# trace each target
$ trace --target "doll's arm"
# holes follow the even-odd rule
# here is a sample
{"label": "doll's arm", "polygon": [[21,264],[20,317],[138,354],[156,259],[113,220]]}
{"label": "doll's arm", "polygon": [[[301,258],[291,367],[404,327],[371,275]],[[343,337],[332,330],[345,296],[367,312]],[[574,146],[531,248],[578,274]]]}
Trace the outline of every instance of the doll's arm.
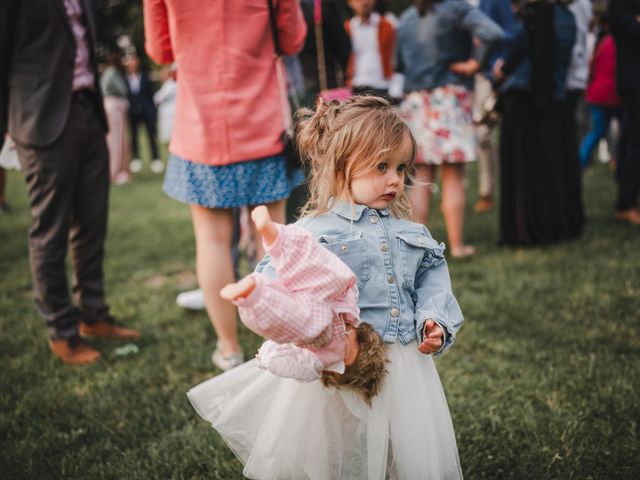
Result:
{"label": "doll's arm", "polygon": [[334,312],[330,303],[310,296],[305,292],[291,292],[276,278],[272,278],[259,274],[252,274],[239,282],[226,287],[221,293],[223,297],[226,289],[247,281],[252,284],[250,292],[246,295],[235,296],[232,300],[238,307],[241,320],[251,330],[261,336],[279,343],[294,343],[298,344],[323,345],[331,341],[331,326],[334,316]]}
{"label": "doll's arm", "polygon": [[323,366],[319,359],[308,349],[298,347],[292,344],[278,344],[267,340],[260,348],[256,356],[259,367],[265,369],[273,374],[281,377],[292,378],[302,382],[309,382],[320,378]]}

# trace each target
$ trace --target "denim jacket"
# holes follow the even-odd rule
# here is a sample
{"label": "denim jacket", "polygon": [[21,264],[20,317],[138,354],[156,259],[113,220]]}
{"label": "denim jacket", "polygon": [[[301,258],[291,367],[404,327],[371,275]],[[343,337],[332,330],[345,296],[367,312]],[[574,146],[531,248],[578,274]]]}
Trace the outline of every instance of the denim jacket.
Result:
{"label": "denim jacket", "polygon": [[[553,95],[556,100],[561,100],[565,98],[567,73],[571,59],[571,55],[576,36],[576,24],[572,13],[564,6],[556,4],[553,7],[553,26],[555,41],[554,51],[549,53],[553,56]],[[532,85],[532,46],[522,21],[518,20],[514,33],[506,44],[505,64],[502,69],[507,76],[500,88],[501,93],[511,90],[518,90],[531,91]]]}
{"label": "denim jacket", "polygon": [[[423,17],[419,17],[418,10],[414,7],[408,8],[401,16],[397,34],[396,55],[396,70],[405,75],[405,91],[432,89],[449,84],[460,85],[472,89],[474,77],[465,77],[452,72],[448,69],[452,63],[468,60],[472,55],[472,36],[478,37],[487,47],[496,48],[503,39],[504,32],[494,21],[478,9],[471,6],[464,0],[445,0],[433,4],[433,10]],[[481,64],[491,52],[485,46],[478,55]]]}
{"label": "denim jacket", "polygon": [[[297,223],[311,232],[323,246],[335,254],[352,269],[358,279],[360,318],[373,326],[386,344],[398,341],[404,346],[416,339],[420,343],[423,339],[424,322],[428,319],[433,319],[444,329],[445,341],[440,353],[452,345],[463,320],[462,312],[452,292],[448,270],[444,255],[444,244],[438,244],[431,236],[425,226],[393,217],[387,209],[377,210],[360,205],[351,206],[348,202],[336,201],[331,211],[315,217],[303,217]],[[268,255],[258,264],[256,271],[274,275]]]}

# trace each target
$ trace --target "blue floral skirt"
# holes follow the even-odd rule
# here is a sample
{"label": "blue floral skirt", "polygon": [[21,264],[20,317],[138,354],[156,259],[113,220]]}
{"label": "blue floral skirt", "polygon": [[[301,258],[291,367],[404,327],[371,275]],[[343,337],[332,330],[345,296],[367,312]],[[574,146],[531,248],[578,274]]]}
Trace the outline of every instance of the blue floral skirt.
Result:
{"label": "blue floral skirt", "polygon": [[271,203],[288,198],[291,190],[304,181],[302,171],[287,172],[285,156],[280,155],[220,166],[207,165],[186,160],[171,153],[165,175],[163,189],[168,196],[184,203],[211,208],[230,208]]}

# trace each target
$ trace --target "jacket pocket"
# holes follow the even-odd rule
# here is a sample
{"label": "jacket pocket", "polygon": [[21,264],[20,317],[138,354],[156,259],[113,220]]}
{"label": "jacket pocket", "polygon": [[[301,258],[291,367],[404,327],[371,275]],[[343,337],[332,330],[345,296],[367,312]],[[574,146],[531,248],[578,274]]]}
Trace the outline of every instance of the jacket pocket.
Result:
{"label": "jacket pocket", "polygon": [[333,253],[349,267],[354,273],[358,280],[358,289],[361,290],[370,278],[370,264],[368,259],[366,242],[361,231],[346,235],[321,235],[318,240],[323,246]]}
{"label": "jacket pocket", "polygon": [[439,244],[434,240],[426,236],[421,230],[417,232],[401,232],[396,234],[399,248],[404,282],[407,287],[413,288],[416,275],[420,267],[430,268],[434,266],[438,265],[444,261],[444,244]]}
{"label": "jacket pocket", "polygon": [[37,75],[25,73],[15,73],[9,77],[8,83],[10,87],[26,90],[36,90],[38,86],[39,81],[39,77]]}

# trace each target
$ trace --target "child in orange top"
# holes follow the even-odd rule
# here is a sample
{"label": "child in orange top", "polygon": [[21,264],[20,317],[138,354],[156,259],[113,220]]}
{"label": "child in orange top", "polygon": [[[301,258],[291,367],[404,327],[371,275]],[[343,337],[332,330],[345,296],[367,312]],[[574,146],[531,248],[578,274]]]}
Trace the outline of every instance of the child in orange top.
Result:
{"label": "child in orange top", "polygon": [[345,29],[351,38],[352,50],[347,69],[347,85],[352,87],[354,93],[371,93],[382,96],[386,95],[390,84],[393,72],[393,54],[395,46],[395,29],[390,22],[374,10],[375,0],[349,0],[348,4],[355,14],[353,18],[345,22]]}

